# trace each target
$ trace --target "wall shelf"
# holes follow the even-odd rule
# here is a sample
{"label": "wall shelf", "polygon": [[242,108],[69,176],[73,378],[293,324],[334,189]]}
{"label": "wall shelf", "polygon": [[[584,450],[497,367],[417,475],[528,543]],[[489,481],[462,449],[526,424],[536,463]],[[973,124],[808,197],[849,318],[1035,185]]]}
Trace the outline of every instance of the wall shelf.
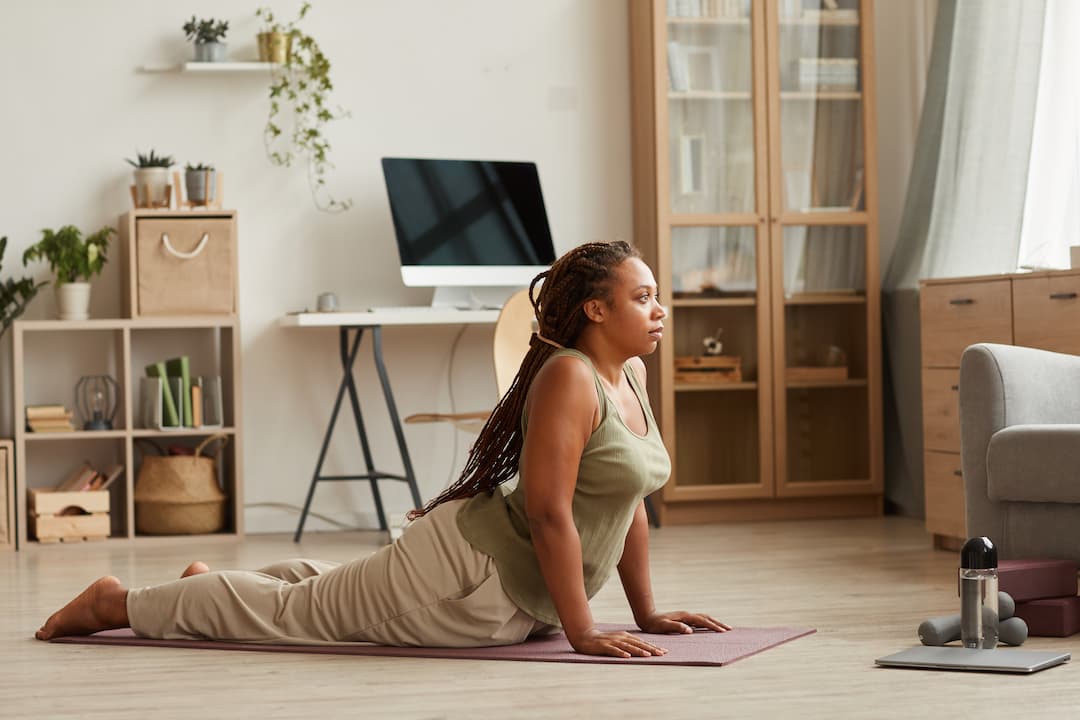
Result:
{"label": "wall shelf", "polygon": [[276,63],[262,62],[185,62],[177,65],[161,66],[138,66],[137,72],[143,74],[170,74],[185,73],[208,74],[235,73],[266,73],[280,65]]}

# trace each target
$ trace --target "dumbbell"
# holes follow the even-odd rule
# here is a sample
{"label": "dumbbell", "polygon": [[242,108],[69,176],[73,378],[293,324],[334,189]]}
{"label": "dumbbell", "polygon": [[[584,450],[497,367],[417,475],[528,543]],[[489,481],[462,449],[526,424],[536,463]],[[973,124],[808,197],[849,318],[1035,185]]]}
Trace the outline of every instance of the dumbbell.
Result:
{"label": "dumbbell", "polygon": [[[1022,618],[1014,617],[1015,602],[1007,593],[999,591],[998,596],[999,617],[998,630],[1000,643],[1016,646],[1020,645],[1028,638],[1028,627]],[[940,646],[961,638],[960,614],[930,618],[922,622],[918,629],[918,635],[923,645]]]}

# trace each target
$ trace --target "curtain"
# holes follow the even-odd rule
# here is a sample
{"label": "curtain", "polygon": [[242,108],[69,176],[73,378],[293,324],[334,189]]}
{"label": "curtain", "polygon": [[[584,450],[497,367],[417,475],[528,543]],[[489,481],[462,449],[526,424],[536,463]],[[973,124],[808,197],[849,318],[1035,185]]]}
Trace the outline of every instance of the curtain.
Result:
{"label": "curtain", "polygon": [[918,281],[923,278],[1001,273],[1015,270],[1027,178],[1045,10],[1045,0],[939,0],[924,103],[896,246],[883,281],[883,324],[885,344],[886,506],[891,511],[920,518],[923,513],[921,391],[918,301]]}

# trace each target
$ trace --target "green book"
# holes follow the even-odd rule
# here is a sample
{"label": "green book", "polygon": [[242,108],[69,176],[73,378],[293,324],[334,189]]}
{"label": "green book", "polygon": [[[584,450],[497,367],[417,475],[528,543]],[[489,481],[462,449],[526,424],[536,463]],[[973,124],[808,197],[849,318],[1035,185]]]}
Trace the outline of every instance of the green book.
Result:
{"label": "green book", "polygon": [[190,365],[188,356],[181,356],[169,359],[164,363],[168,377],[181,378],[182,412],[184,426],[191,426],[192,420]]}
{"label": "green book", "polygon": [[179,426],[179,419],[176,406],[168,383],[167,376],[166,367],[164,362],[157,362],[146,366],[146,375],[149,377],[156,377],[161,379],[163,400],[164,419],[164,426],[175,427]]}

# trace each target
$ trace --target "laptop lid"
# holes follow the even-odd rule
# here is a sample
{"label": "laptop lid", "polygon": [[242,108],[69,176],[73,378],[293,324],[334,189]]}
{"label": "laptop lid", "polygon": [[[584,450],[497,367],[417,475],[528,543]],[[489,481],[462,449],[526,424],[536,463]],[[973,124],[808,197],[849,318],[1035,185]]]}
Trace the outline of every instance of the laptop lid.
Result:
{"label": "laptop lid", "polygon": [[875,660],[876,665],[891,667],[954,670],[983,672],[1032,673],[1069,661],[1071,657],[1070,652],[1035,650],[992,649],[979,649],[943,646],[918,646]]}

